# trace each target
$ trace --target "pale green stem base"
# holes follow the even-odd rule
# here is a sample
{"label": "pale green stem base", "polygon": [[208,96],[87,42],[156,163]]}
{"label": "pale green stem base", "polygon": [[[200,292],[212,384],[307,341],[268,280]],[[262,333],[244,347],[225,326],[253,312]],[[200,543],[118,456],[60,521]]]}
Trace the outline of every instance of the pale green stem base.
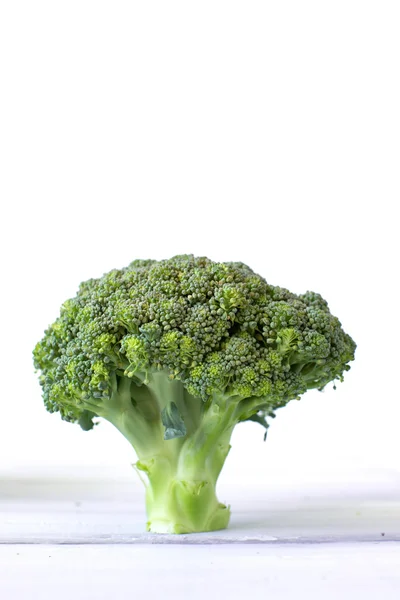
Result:
{"label": "pale green stem base", "polygon": [[153,460],[149,471],[138,461],[137,468],[147,471],[149,481],[146,490],[147,530],[151,532],[179,534],[212,531],[227,528],[230,516],[230,511],[228,507],[218,501],[215,488],[216,482],[213,477],[212,473],[196,473],[195,476],[201,478],[193,479],[193,473],[186,474],[178,470],[174,473],[168,460],[160,459]]}

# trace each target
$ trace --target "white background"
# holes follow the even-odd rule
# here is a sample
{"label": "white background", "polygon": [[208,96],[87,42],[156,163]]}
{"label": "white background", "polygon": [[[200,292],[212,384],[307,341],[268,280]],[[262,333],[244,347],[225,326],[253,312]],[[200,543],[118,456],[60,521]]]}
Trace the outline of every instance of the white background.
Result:
{"label": "white background", "polygon": [[328,471],[343,479],[360,470],[378,482],[389,473],[400,474],[399,329],[399,223],[395,213],[399,199],[400,113],[398,3],[389,1],[283,2],[190,2],[2,1],[0,5],[1,311],[1,367],[0,474],[60,467],[120,468],[134,459],[126,441],[106,422],[88,434],[44,411],[30,353],[65,299],[74,295],[80,281],[127,264],[135,258],[166,258],[178,253],[206,255],[214,260],[243,260],[270,282],[300,293],[310,289],[321,292],[358,345],[357,360],[335,393],[330,385],[324,393],[313,392],[279,412],[264,445],[260,426],[248,422],[237,429],[224,477],[243,481],[267,479],[272,470],[294,481],[312,476],[322,481]]}

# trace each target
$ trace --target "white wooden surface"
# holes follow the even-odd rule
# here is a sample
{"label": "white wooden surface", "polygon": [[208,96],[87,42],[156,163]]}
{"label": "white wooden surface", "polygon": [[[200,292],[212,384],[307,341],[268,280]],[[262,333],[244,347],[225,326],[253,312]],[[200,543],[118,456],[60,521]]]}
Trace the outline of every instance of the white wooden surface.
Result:
{"label": "white wooden surface", "polygon": [[264,544],[249,545],[199,546],[100,545],[90,546],[28,545],[0,546],[0,597],[4,600],[72,600],[120,600],[166,598],[176,600],[228,599],[233,600],[270,598],[274,600],[300,598],[311,600],[376,600],[381,597],[387,600],[398,600],[400,589],[400,546],[392,541],[387,543],[345,544],[268,545]]}
{"label": "white wooden surface", "polygon": [[71,600],[151,598],[196,599],[242,598],[249,594],[258,599],[268,595],[273,599],[306,597],[311,600],[350,599],[354,598],[396,600],[400,597],[400,491],[396,474],[375,485],[359,476],[358,483],[291,484],[283,482],[264,487],[221,485],[220,498],[231,502],[233,514],[230,527],[227,531],[190,536],[157,536],[146,534],[142,487],[132,478],[78,478],[21,475],[0,479],[0,600],[27,599]]}
{"label": "white wooden surface", "polygon": [[229,529],[215,533],[177,536],[153,535],[145,533],[144,488],[132,472],[129,478],[118,477],[96,478],[83,471],[80,477],[70,478],[65,475],[30,476],[26,474],[0,479],[0,543],[16,543],[33,544],[111,544],[157,543],[214,544],[248,542],[285,542],[361,542],[400,541],[400,487],[397,475],[376,481],[360,477],[354,483],[334,481],[299,483],[276,479],[262,486],[227,483],[220,486],[218,494],[221,500],[231,505],[232,515]]}

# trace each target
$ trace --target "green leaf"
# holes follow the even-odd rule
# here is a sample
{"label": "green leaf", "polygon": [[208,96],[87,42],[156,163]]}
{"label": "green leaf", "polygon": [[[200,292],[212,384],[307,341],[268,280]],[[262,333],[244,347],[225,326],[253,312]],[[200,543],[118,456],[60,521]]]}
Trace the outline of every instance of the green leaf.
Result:
{"label": "green leaf", "polygon": [[272,418],[276,418],[274,413],[271,413],[267,414],[260,412],[249,417],[247,420],[253,421],[258,423],[264,427],[265,429],[264,437],[264,441],[266,441],[269,425],[269,424],[266,419],[267,416]]}
{"label": "green leaf", "polygon": [[164,439],[168,440],[176,438],[183,437],[186,435],[186,427],[184,422],[180,414],[177,406],[174,402],[170,402],[169,405],[164,408],[161,413],[161,419],[163,424],[165,428]]}
{"label": "green leaf", "polygon": [[95,425],[92,420],[96,415],[88,410],[84,410],[81,415],[78,422],[83,431],[88,431],[92,429],[93,429],[94,425]]}

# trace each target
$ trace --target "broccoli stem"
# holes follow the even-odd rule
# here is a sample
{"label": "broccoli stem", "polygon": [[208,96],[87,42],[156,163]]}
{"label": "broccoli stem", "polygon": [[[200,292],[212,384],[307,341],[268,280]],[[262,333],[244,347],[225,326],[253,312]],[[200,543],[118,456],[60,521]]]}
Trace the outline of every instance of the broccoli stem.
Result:
{"label": "broccoli stem", "polygon": [[[219,502],[216,495],[216,484],[230,449],[230,439],[234,428],[237,423],[257,411],[265,399],[256,397],[241,400],[236,396],[216,393],[206,402],[188,393],[180,381],[172,379],[162,370],[145,374],[145,383],[138,385],[130,378],[122,375],[114,376],[111,395],[100,400],[86,400],[84,407],[111,422],[125,437],[133,447],[139,459],[135,465],[136,469],[146,474],[146,505],[148,517],[147,527],[148,531],[160,533],[188,533],[217,530],[227,527],[230,515],[230,508]],[[181,435],[166,439],[161,412],[173,402],[186,426]]]}
{"label": "broccoli stem", "polygon": [[[148,516],[147,531],[162,533],[188,533],[217,530],[227,527],[230,515],[230,508],[219,502],[216,495],[217,480],[229,451],[231,434],[237,422],[236,404],[223,397],[215,397],[207,403],[187,394],[180,382],[167,380],[163,374],[151,375],[148,385],[132,386],[122,380],[104,410],[102,415],[117,427],[134,448],[139,459],[135,467],[146,474],[146,507]],[[187,425],[186,436],[165,440],[160,415],[162,408],[170,401],[175,402]]]}
{"label": "broccoli stem", "polygon": [[217,480],[230,448],[229,442],[234,425],[216,415],[210,410],[205,412],[198,429],[185,437],[167,441],[163,440],[162,451],[144,460],[138,451],[139,460],[136,464],[136,468],[146,473],[148,481],[146,489],[146,506],[148,518],[147,527],[148,531],[160,533],[191,533],[217,530],[227,527],[230,515],[230,508],[219,502],[216,495]]}
{"label": "broccoli stem", "polygon": [[149,461],[136,463],[136,467],[146,473],[148,480],[146,488],[147,530],[158,533],[191,533],[217,530],[227,527],[230,515],[229,507],[219,502],[216,495],[216,486],[217,478],[213,469],[195,460],[188,460],[184,443],[176,462],[165,456],[157,456]]}

